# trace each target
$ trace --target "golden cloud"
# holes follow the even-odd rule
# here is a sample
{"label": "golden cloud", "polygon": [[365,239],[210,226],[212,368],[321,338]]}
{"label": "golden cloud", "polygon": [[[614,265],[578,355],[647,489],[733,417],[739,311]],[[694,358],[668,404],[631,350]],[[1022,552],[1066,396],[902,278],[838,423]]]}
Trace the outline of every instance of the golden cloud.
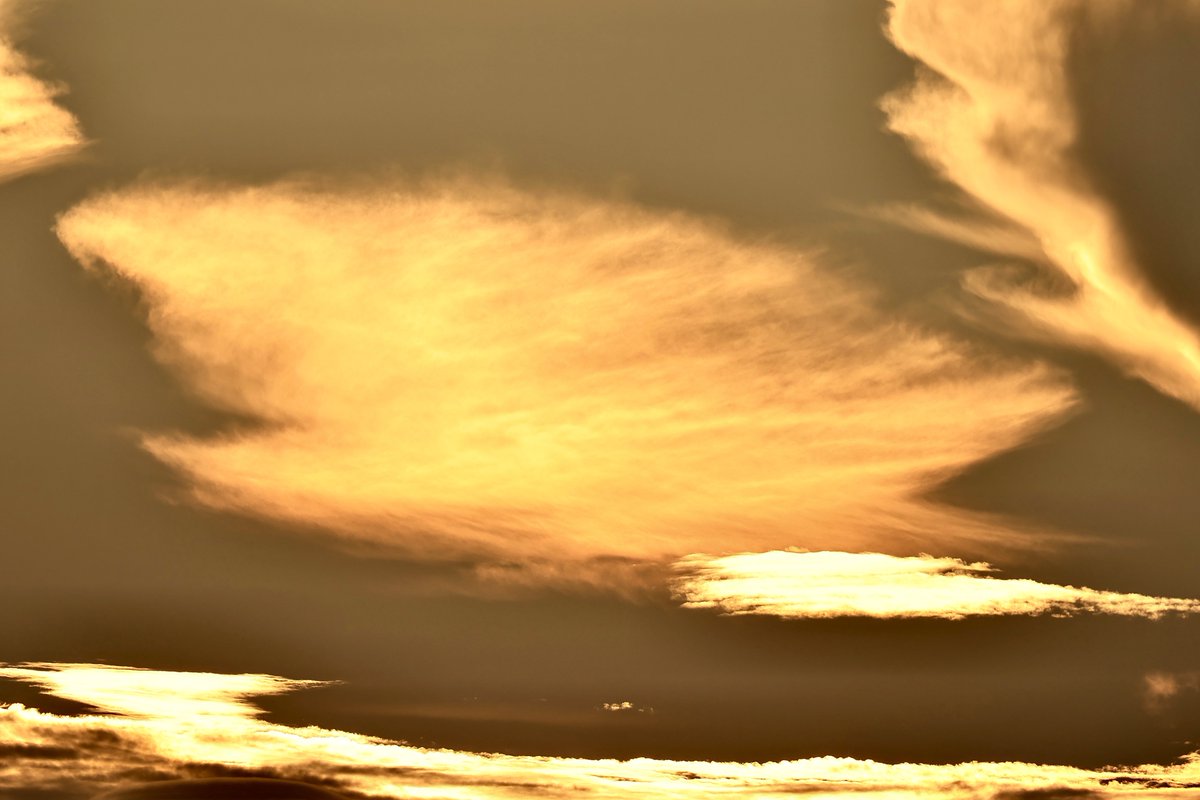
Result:
{"label": "golden cloud", "polygon": [[[114,716],[49,714],[19,705],[0,706],[0,745],[8,756],[0,764],[0,784],[11,790],[97,792],[138,786],[136,775],[153,773],[157,781],[224,774],[295,781],[378,798],[453,797],[459,800],[587,796],[607,800],[685,796],[694,798],[807,796],[816,798],[849,795],[880,800],[961,800],[1020,796],[1020,792],[1103,792],[1103,797],[1186,797],[1200,777],[1200,759],[1190,757],[1178,765],[1094,770],[1013,762],[975,762],[949,765],[891,764],[849,758],[825,757],[763,763],[673,761],[644,758],[625,760],[514,756],[419,748],[345,732],[312,727],[295,728],[260,720],[249,697],[310,684],[267,676],[160,672],[107,666],[42,664],[0,670],[0,675],[33,682],[55,695],[95,703]],[[146,705],[143,685],[155,685],[159,699],[151,708]],[[212,704],[205,704],[201,686],[213,689]],[[210,713],[223,706],[229,713]]]}
{"label": "golden cloud", "polygon": [[1143,697],[1145,708],[1152,713],[1162,713],[1171,707],[1177,700],[1181,694],[1200,691],[1200,671],[1174,671],[1154,670],[1143,675]]}
{"label": "golden cloud", "polygon": [[35,78],[30,71],[30,61],[13,48],[8,34],[18,17],[19,6],[16,0],[0,0],[0,181],[55,163],[78,151],[85,144],[77,123],[72,115],[54,103],[54,98],[61,90]]}
{"label": "golden cloud", "polygon": [[[1069,281],[1069,292],[1048,292],[1025,287],[1006,269],[980,269],[967,275],[966,288],[1008,310],[1005,319],[1023,333],[1063,340],[1102,353],[1163,392],[1200,409],[1200,338],[1194,328],[1169,308],[1151,286],[1134,255],[1113,206],[1076,156],[1081,121],[1074,98],[1071,68],[1072,43],[1096,31],[1134,23],[1131,12],[1148,5],[1134,0],[1094,3],[1083,0],[1022,0],[983,4],[969,0],[894,0],[888,31],[898,47],[927,67],[913,87],[885,100],[891,127],[911,141],[918,151],[984,209],[1008,223],[1000,234],[983,225],[908,214],[909,225],[1011,256],[1016,242],[1023,258],[1032,256],[1010,229],[1014,226],[1038,247],[1032,258]],[[1174,15],[1200,22],[1200,3],[1180,2],[1159,9],[1162,22]]]}
{"label": "golden cloud", "polygon": [[991,565],[930,556],[902,557],[871,553],[775,551],[712,557],[694,554],[676,564],[681,573],[674,590],[688,608],[713,608],[732,615],[755,614],[797,619],[843,617],[962,619],[975,616],[1036,615],[1068,616],[1084,612],[1155,618],[1171,613],[1200,613],[1200,600],[1156,597],[1042,583],[1026,579],[993,578]]}
{"label": "golden cloud", "polygon": [[141,290],[158,357],[208,403],[260,421],[219,436],[147,435],[144,446],[188,477],[195,497],[208,505],[294,521],[425,557],[481,557],[526,564],[606,558],[669,560],[691,552],[836,544],[847,549],[893,546],[913,538],[971,548],[983,541],[1029,543],[994,519],[931,506],[913,498],[962,466],[1011,446],[1072,404],[1071,390],[1040,365],[1007,362],[878,310],[867,290],[804,252],[738,238],[705,221],[577,197],[454,181],[435,185],[319,186],[297,182],[238,188],[183,182],[147,184],[91,198],[59,219],[59,237],[82,264],[126,278]]}

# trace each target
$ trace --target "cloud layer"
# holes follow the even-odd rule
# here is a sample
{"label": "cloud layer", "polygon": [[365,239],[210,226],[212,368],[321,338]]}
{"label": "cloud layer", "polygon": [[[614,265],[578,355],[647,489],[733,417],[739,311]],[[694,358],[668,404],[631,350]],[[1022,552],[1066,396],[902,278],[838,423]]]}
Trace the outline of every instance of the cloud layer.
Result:
{"label": "cloud layer", "polygon": [[208,403],[261,421],[222,436],[150,435],[149,450],[187,476],[201,502],[316,526],[427,557],[482,557],[497,560],[670,559],[692,552],[836,544],[849,549],[922,541],[1022,540],[994,520],[924,505],[913,497],[966,464],[1012,445],[1071,404],[1071,391],[1040,366],[1002,362],[877,310],[867,291],[804,253],[736,239],[711,224],[611,203],[469,183],[332,188],[296,183],[237,188],[180,182],[143,185],[95,197],[62,216],[60,239],[82,263],[127,278],[141,290],[159,357]]}
{"label": "cloud layer", "polygon": [[1041,583],[1033,580],[994,578],[989,564],[928,556],[898,557],[876,553],[774,551],[715,557],[694,555],[677,563],[682,574],[674,585],[676,593],[688,608],[715,608],[726,614],[755,614],[797,619],[843,617],[962,619],[977,616],[1030,615],[1067,616],[1085,612],[1154,618],[1170,613],[1200,613],[1200,600],[1155,597]]}
{"label": "cloud layer", "polygon": [[[806,796],[811,797],[853,796],[891,800],[993,798],[1047,795],[1050,789],[1068,796],[1141,797],[1183,797],[1197,785],[1199,761],[1192,759],[1175,766],[1092,770],[1026,763],[890,764],[847,758],[827,757],[768,763],[686,762],[646,759],[624,761],[510,756],[417,748],[375,738],[314,727],[295,728],[262,721],[248,698],[309,684],[269,676],[155,672],[117,667],[45,664],[0,670],[0,675],[32,682],[56,695],[98,704],[112,716],[47,714],[19,705],[0,706],[0,743],[8,756],[0,761],[0,785],[14,792],[56,792],[64,798],[85,798],[102,791],[115,791],[115,797],[178,798],[188,786],[166,782],[188,778],[209,789],[220,778],[287,780],[317,786],[351,797],[406,798],[427,796],[460,798],[591,797],[606,800],[684,796],[697,798]],[[155,685],[159,700],[151,710],[145,703],[143,685]],[[265,797],[287,785],[258,784],[254,789]],[[213,690],[212,705],[202,703],[201,685]]]}
{"label": "cloud layer", "polygon": [[11,45],[11,32],[18,20],[20,5],[16,0],[0,0],[0,182],[58,161],[76,152],[84,143],[77,123],[72,115],[54,103],[54,97],[62,91],[37,79],[30,73],[30,62]]}
{"label": "cloud layer", "polygon": [[[889,31],[898,47],[927,67],[913,87],[886,100],[891,127],[908,139],[940,172],[983,208],[1028,235],[1016,238],[1011,230],[993,231],[994,222],[952,224],[940,217],[907,220],[931,232],[1013,256],[1013,245],[1031,241],[1038,247],[1032,257],[1068,286],[1031,285],[1006,268],[981,269],[967,275],[966,288],[1008,310],[1007,321],[1018,332],[1063,340],[1104,354],[1164,392],[1200,409],[1200,339],[1193,325],[1173,310],[1149,279],[1149,264],[1135,252],[1126,219],[1095,162],[1081,157],[1083,143],[1130,126],[1124,116],[1138,111],[1118,97],[1100,113],[1083,114],[1080,89],[1100,71],[1096,63],[1077,63],[1087,44],[1132,28],[1160,33],[1200,28],[1200,4],[1186,0],[1158,3],[1124,0],[1096,4],[1087,0],[1028,0],[983,4],[967,0],[894,0]],[[1153,143],[1141,143],[1126,152],[1109,152],[1107,158],[1144,163]],[[1195,264],[1176,262],[1155,267],[1177,274],[1195,270]],[[1172,119],[1137,119],[1136,125],[1172,127]],[[1166,86],[1146,85],[1143,93],[1170,92]],[[1161,201],[1134,197],[1136,203]]]}

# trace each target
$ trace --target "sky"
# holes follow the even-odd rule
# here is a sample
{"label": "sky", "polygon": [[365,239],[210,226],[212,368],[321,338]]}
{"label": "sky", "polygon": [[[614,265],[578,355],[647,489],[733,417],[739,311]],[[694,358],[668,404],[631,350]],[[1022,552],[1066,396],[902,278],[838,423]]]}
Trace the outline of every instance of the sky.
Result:
{"label": "sky", "polygon": [[0,368],[0,532],[0,799],[127,800],[784,796],[1009,800],[1190,797],[1200,791],[1200,492],[1200,242],[1194,228],[1200,3],[1189,0],[263,0],[0,0]]}

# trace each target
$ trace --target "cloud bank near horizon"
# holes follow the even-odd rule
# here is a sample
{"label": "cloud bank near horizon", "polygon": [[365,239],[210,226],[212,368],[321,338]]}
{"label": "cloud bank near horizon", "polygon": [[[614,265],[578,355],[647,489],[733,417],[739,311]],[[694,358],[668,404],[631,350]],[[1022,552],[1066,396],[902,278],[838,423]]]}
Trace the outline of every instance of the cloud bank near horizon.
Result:
{"label": "cloud bank near horizon", "polygon": [[39,80],[33,75],[29,59],[16,50],[12,42],[13,31],[19,23],[24,5],[16,0],[0,0],[0,182],[40,169],[69,157],[83,147],[84,140],[77,122],[71,114],[53,101],[63,90]]}
{"label": "cloud bank near horizon", "polygon": [[[1194,754],[1176,765],[1093,770],[1027,763],[893,764],[833,756],[766,763],[686,762],[643,758],[627,760],[510,756],[413,747],[382,739],[315,727],[292,727],[263,721],[250,698],[314,685],[271,676],[163,672],[102,665],[42,664],[0,668],[0,676],[33,683],[55,695],[93,704],[111,715],[52,715],[16,704],[0,706],[0,784],[13,791],[52,792],[73,800],[109,791],[152,796],[156,785],[168,797],[179,779],[264,778],[314,785],[352,797],[402,798],[429,796],[495,800],[535,796],[553,798],[587,796],[609,800],[631,800],[677,794],[695,798],[804,796],[819,797],[852,796],[892,800],[1042,797],[1055,790],[1069,796],[1163,798],[1188,796],[1200,782],[1200,760]],[[154,685],[158,699],[148,708],[144,686]]]}
{"label": "cloud bank near horizon", "polygon": [[737,239],[710,223],[613,203],[462,181],[420,186],[325,187],[297,182],[238,188],[183,182],[144,184],[93,197],[60,217],[58,235],[80,263],[133,282],[142,293],[158,357],[205,401],[261,422],[219,436],[147,435],[145,447],[189,478],[196,499],[211,505],[315,526],[426,558],[479,557],[501,561],[671,560],[691,552],[792,546],[895,547],[914,539],[975,551],[981,541],[1014,548],[1042,543],[993,519],[923,503],[915,497],[948,474],[1020,441],[1072,405],[1072,391],[1044,366],[1003,360],[879,311],[867,290],[809,254]]}
{"label": "cloud bank near horizon", "polygon": [[937,618],[955,620],[984,616],[1107,614],[1157,619],[1167,614],[1200,613],[1200,600],[1158,597],[1049,584],[1026,579],[993,577],[994,569],[986,563],[970,563],[954,558],[928,556],[902,557],[871,553],[775,551],[714,557],[695,554],[676,563],[680,574],[673,589],[686,608],[711,608],[730,615],[767,615],[790,619],[865,617],[885,619]]}
{"label": "cloud bank near horizon", "polygon": [[[1170,44],[1181,35],[1195,53],[1200,40],[1200,3],[1184,0],[1164,3],[1033,0],[981,4],[967,0],[893,0],[888,30],[897,47],[924,66],[914,86],[884,101],[891,126],[992,220],[954,219],[908,210],[904,224],[1007,256],[1015,255],[1048,269],[1064,287],[1024,279],[1027,273],[1001,266],[968,272],[965,288],[992,303],[991,310],[1015,333],[1049,338],[1099,352],[1166,394],[1200,409],[1200,339],[1194,319],[1178,312],[1180,304],[1200,308],[1198,292],[1163,292],[1168,284],[1180,290],[1193,285],[1200,244],[1189,221],[1155,237],[1187,240],[1172,248],[1143,246],[1137,227],[1158,229],[1132,209],[1168,206],[1158,193],[1194,181],[1194,136],[1180,148],[1172,144],[1176,130],[1194,131],[1194,97],[1172,97],[1184,84],[1153,79]],[[1088,100],[1092,82],[1112,73],[1121,80],[1105,81],[1103,102]],[[1105,170],[1139,169],[1132,180],[1117,180]],[[1148,57],[1137,62],[1124,51],[1141,46]],[[1149,74],[1131,79],[1136,62]],[[1155,106],[1144,99],[1156,93],[1164,96]],[[1140,118],[1149,109],[1165,118]]]}

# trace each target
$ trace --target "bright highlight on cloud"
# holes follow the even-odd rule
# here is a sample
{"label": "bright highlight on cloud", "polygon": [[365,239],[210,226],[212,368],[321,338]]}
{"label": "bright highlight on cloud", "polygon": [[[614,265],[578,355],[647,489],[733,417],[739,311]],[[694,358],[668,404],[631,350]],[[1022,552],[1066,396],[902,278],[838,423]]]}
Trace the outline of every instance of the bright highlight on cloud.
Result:
{"label": "bright highlight on cloud", "polygon": [[601,703],[600,709],[606,712],[619,713],[654,714],[655,712],[654,708],[641,706],[629,700],[607,702]]}
{"label": "bright highlight on cloud", "polygon": [[244,674],[236,675],[182,672],[164,672],[103,665],[30,663],[15,667],[0,667],[0,677],[15,679],[33,684],[55,696],[87,704],[102,712],[133,718],[148,718],[178,716],[192,718],[219,717],[225,719],[255,716],[260,712],[247,702],[247,698],[274,695],[324,684],[318,681],[293,681],[267,675]]}
{"label": "bright highlight on cloud", "polygon": [[1155,597],[1048,584],[1026,579],[997,578],[988,564],[928,556],[899,557],[876,553],[774,551],[714,557],[695,555],[682,560],[676,565],[683,575],[675,582],[674,590],[688,608],[713,608],[730,615],[755,614],[791,618],[863,617],[960,619],[977,616],[1044,615],[1066,616],[1081,613],[1096,613],[1157,618],[1168,613],[1200,613],[1200,600]]}
{"label": "bright highlight on cloud", "polygon": [[17,0],[0,0],[0,181],[49,165],[74,153],[84,144],[77,122],[72,115],[54,103],[54,97],[61,91],[37,79],[31,74],[28,60],[12,47],[9,34],[21,8]]}
{"label": "bright highlight on cloud", "polygon": [[[1075,797],[1091,790],[1104,797],[1184,797],[1198,785],[1200,761],[1192,756],[1179,765],[1095,770],[1014,762],[945,765],[891,764],[848,758],[827,757],[768,763],[688,762],[648,759],[622,761],[513,756],[417,748],[375,738],[314,727],[294,728],[262,721],[245,698],[308,684],[265,676],[229,676],[158,672],[117,667],[45,664],[4,670],[3,675],[33,682],[56,695],[93,703],[118,716],[64,716],[43,713],[20,705],[0,706],[0,785],[14,792],[53,792],[70,799],[176,779],[269,778],[312,784],[347,794],[382,798],[441,797],[461,798],[593,797],[611,800],[681,796],[700,798],[805,796],[818,798],[839,795],[895,800],[1021,797],[1021,792],[1057,790]],[[226,713],[196,712],[200,684],[213,687],[212,710],[242,696]],[[141,695],[143,682],[157,687],[161,702],[150,715]],[[130,697],[125,717],[118,695]],[[178,786],[162,783],[164,797]],[[174,696],[182,701],[177,708],[168,706]]]}
{"label": "bright highlight on cloud", "polygon": [[211,505],[291,520],[430,557],[480,557],[527,564],[607,557],[668,560],[691,552],[831,543],[857,549],[910,539],[966,541],[1000,538],[998,522],[917,502],[913,496],[964,465],[1012,445],[1071,404],[1070,391],[1038,365],[1003,363],[876,310],[867,292],[805,254],[736,239],[710,224],[599,201],[454,182],[427,187],[323,188],[293,183],[238,189],[187,183],[145,185],[92,198],[60,218],[58,234],[81,263],[128,279],[142,290],[159,357],[208,402],[263,422],[217,438],[148,435],[145,446],[191,479],[197,499]]}
{"label": "bright highlight on cloud", "polygon": [[[1200,339],[1193,327],[1169,309],[1147,279],[1146,263],[1138,263],[1114,205],[1077,154],[1083,124],[1074,83],[1082,78],[1070,61],[1082,42],[1101,33],[1149,25],[1170,28],[1182,22],[1200,23],[1200,4],[1188,1],[1160,3],[1126,0],[1098,3],[1082,0],[1019,0],[985,4],[972,0],[894,0],[889,32],[899,48],[929,68],[911,89],[885,102],[892,128],[906,137],[940,172],[988,210],[1026,231],[1041,251],[1034,259],[1066,277],[1074,289],[1064,292],[1025,287],[1004,269],[983,269],[967,275],[966,288],[1012,312],[1009,321],[1024,332],[1061,339],[1103,353],[1165,393],[1200,408]],[[933,233],[1013,255],[1011,231],[993,235],[989,227],[931,217],[919,225]],[[1176,271],[1195,270],[1194,263],[1171,264]]]}

